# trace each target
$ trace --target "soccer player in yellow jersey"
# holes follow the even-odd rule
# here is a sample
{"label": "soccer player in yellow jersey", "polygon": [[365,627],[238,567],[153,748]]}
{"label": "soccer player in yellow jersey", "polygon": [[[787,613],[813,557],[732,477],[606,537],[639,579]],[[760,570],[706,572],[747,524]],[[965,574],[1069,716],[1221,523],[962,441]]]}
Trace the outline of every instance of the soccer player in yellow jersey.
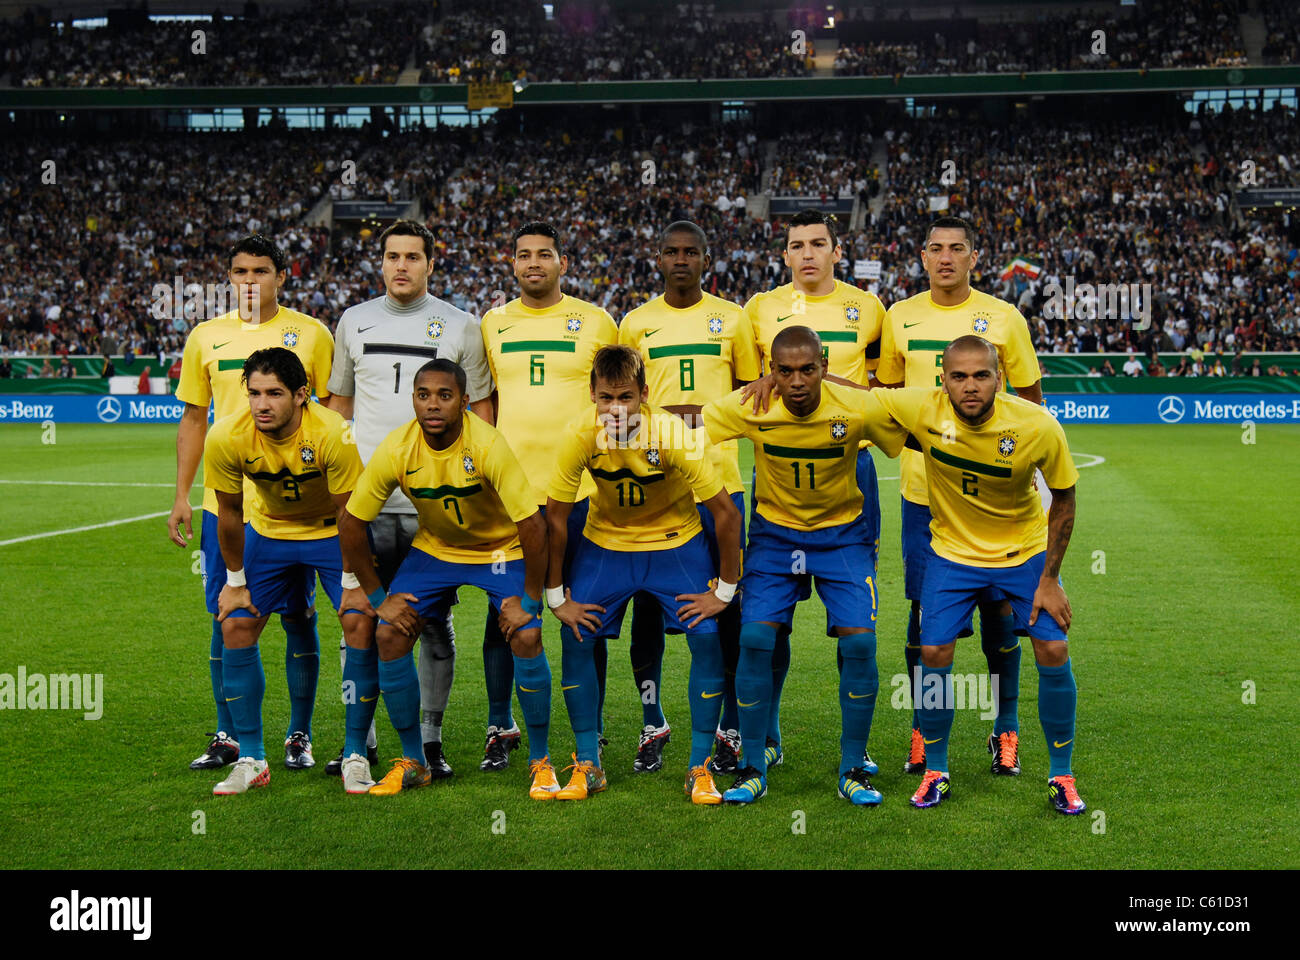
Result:
{"label": "soccer player in yellow jersey", "polygon": [[[218,500],[217,536],[227,578],[218,598],[218,619],[224,635],[223,688],[241,751],[228,775],[213,791],[217,795],[238,794],[270,782],[262,738],[262,702],[266,684],[257,643],[270,613],[300,612],[303,594],[311,592],[318,573],[349,637],[368,629],[363,614],[342,605],[344,571],[338,546],[337,519],[361,473],[361,461],[341,416],[310,400],[307,372],[296,355],[282,346],[256,351],[244,362],[242,375],[247,387],[246,409],[219,420],[206,435],[204,452],[208,481]],[[309,743],[315,690],[293,688],[290,738]],[[246,483],[250,491],[247,528],[244,524]]]}
{"label": "soccer player in yellow jersey", "polygon": [[864,761],[878,686],[875,651],[876,589],[856,472],[860,439],[871,439],[889,455],[897,455],[906,437],[871,393],[823,381],[827,364],[817,334],[808,327],[795,326],[782,330],[773,341],[771,359],[780,396],[766,412],[756,412],[742,401],[742,390],[705,406],[701,414],[711,442],[746,436],[754,442],[756,467],[755,510],[751,518],[742,583],[741,651],[736,680],[744,764],[724,801],[751,804],[766,794],[768,761],[766,752],[773,687],[772,654],[780,627],[789,628],[796,603],[810,595],[810,578],[827,609],[827,634],[838,637],[837,651],[842,659],[839,688],[842,722],[839,794],[857,806],[879,804],[882,795],[871,786]]}
{"label": "soccer player in yellow jersey", "polygon": [[[195,326],[186,340],[176,398],[186,404],[177,430],[177,471],[174,503],[167,523],[171,541],[184,548],[192,538],[190,491],[202,458],[210,404],[216,421],[246,407],[247,398],[241,378],[245,361],[254,351],[275,346],[292,350],[307,369],[309,389],[322,399],[328,396],[326,384],[331,372],[333,340],[329,331],[320,321],[278,304],[278,296],[287,276],[285,254],[268,238],[256,234],[244,237],[230,249],[228,276],[238,299],[237,309]],[[199,547],[207,608],[212,617],[209,664],[212,690],[217,712],[216,729],[204,753],[189,764],[194,769],[218,768],[236,760],[240,751],[222,687],[223,632],[216,620],[217,600],[226,578],[217,542],[217,498],[206,477]],[[297,714],[313,704],[319,667],[316,625],[310,593],[280,618],[286,634],[286,671]],[[313,766],[309,745],[294,741],[286,745],[286,764],[292,768]]]}
{"label": "soccer player in yellow jersey", "polygon": [[[1085,811],[1070,770],[1077,698],[1066,637],[1073,613],[1058,577],[1073,527],[1077,476],[1061,426],[1041,405],[1001,392],[1000,355],[995,345],[971,333],[954,339],[943,351],[943,386],[871,391],[892,418],[909,432],[909,443],[923,455],[928,497],[932,507],[931,540],[934,555],[927,560],[921,600],[920,724],[927,751],[924,777],[911,802],[921,809],[939,804],[950,794],[947,745],[953,718],[951,668],[956,638],[968,630],[973,610],[986,589],[998,589],[1012,606],[1014,632],[1030,636],[1039,675],[1039,715],[1049,752],[1049,798],[1058,812],[1075,815]],[[1035,471],[1040,469],[1053,496],[1047,516],[1034,486]]]}
{"label": "soccer player in yellow jersey", "polygon": [[[664,280],[664,293],[626,314],[619,328],[619,342],[637,349],[643,358],[651,403],[681,417],[688,425],[697,426],[702,404],[722,397],[758,377],[761,363],[748,315],[738,306],[702,291],[701,277],[710,264],[706,235],[694,222],[676,221],[664,229],[659,238],[656,264]],[[664,618],[657,603],[646,594],[638,594],[632,601],[631,654],[634,678],[642,700],[644,724],[634,772],[661,770],[663,749],[671,732],[661,709],[661,676],[664,647]],[[737,599],[716,617],[724,665],[723,706],[711,767],[714,772],[735,774],[740,745],[734,681],[739,649],[739,603]],[[743,543],[744,486],[739,470],[737,441],[709,447],[726,489],[741,515]],[[712,513],[700,503],[699,513],[715,565],[719,558]]]}
{"label": "soccer player in yellow jersey", "polygon": [[[865,385],[878,360],[884,307],[874,294],[835,279],[835,266],[843,255],[834,230],[834,219],[817,210],[806,210],[789,219],[783,260],[791,271],[791,282],[751,298],[744,308],[753,327],[766,372],[772,372],[772,345],[777,334],[792,323],[808,326],[818,333],[830,374]],[[880,530],[879,490],[876,469],[867,444],[861,444],[858,455],[857,480],[862,496],[862,509],[874,576]],[[781,692],[790,657],[788,635],[783,632],[778,638],[774,658],[774,690],[770,728],[771,743],[767,749],[769,766],[783,762],[779,717]],[[877,766],[866,756],[862,765],[874,775]]]}
{"label": "soccer player in yellow jersey", "polygon": [[[529,735],[531,797],[549,800],[559,788],[547,752],[552,677],[541,641],[542,593],[547,561],[545,525],[536,503],[533,489],[501,432],[467,411],[467,376],[459,364],[440,358],[427,362],[415,373],[413,394],[414,420],[389,434],[373,453],[340,521],[343,556],[357,566],[358,592],[344,597],[344,603],[373,606],[380,617],[376,632],[378,664],[368,641],[358,650],[349,642],[346,679],[354,680],[359,709],[349,713],[346,752],[363,746],[381,688],[391,721],[399,734],[403,755],[370,793],[383,795],[430,783],[419,725],[420,701],[418,678],[411,652],[424,620],[445,618],[460,586],[480,586],[500,613],[500,628],[513,649],[520,701]],[[410,549],[389,586],[386,599],[372,558],[366,529],[399,487],[418,511],[419,526]],[[418,619],[415,627],[402,618],[410,612]]]}
{"label": "soccer player in yellow jersey", "polygon": [[[1021,398],[1042,403],[1039,367],[1026,322],[1015,306],[970,287],[970,273],[978,261],[973,228],[959,217],[942,217],[930,223],[921,256],[931,284],[929,290],[892,305],[885,318],[876,386],[939,386],[944,348],[956,337],[974,333],[997,347],[1003,383],[1009,383]],[[993,590],[988,590],[979,603],[982,646],[991,676],[998,678],[998,712],[989,741],[993,774],[1018,775],[1018,683],[1021,653],[1019,640],[1012,632],[1011,606]],[[917,678],[921,652],[920,602],[926,564],[930,555],[930,513],[922,455],[905,449],[900,459],[902,500],[902,542],[906,598],[911,602],[905,649],[909,677]],[[919,690],[912,687],[913,723],[906,772],[919,773],[926,769],[925,748],[919,725]]]}
{"label": "soccer player in yellow jersey", "polygon": [[[551,224],[535,222],[522,225],[512,237],[514,270],[521,296],[486,312],[480,323],[492,376],[497,388],[497,426],[514,452],[534,490],[534,503],[545,505],[545,487],[554,471],[557,431],[590,406],[589,373],[596,350],[618,341],[617,327],[604,309],[561,292],[561,279],[569,267],[556,230]],[[505,770],[509,752],[518,746],[520,733],[511,717],[510,694],[513,666],[509,649],[497,625],[496,611],[490,610],[485,630],[483,654],[489,709],[488,730],[481,770]],[[582,527],[590,485],[584,483],[581,502],[573,514],[573,541]],[[597,667],[603,706],[606,648],[604,639],[597,641]]]}
{"label": "soccer player in yellow jersey", "polygon": [[[560,440],[556,471],[548,491],[547,517],[550,560],[547,579],[547,601],[563,624],[562,686],[576,742],[573,777],[557,798],[582,799],[605,788],[596,723],[598,690],[591,641],[600,636],[617,637],[622,609],[635,593],[648,593],[660,609],[660,616],[686,635],[692,659],[688,687],[693,732],[685,792],[696,804],[719,804],[722,798],[706,765],[720,715],[724,668],[715,617],[731,604],[739,577],[741,514],[708,460],[703,436],[667,412],[650,407],[643,360],[635,349],[621,344],[598,351],[591,371],[591,393],[595,406],[571,423]],[[562,572],[568,539],[566,524],[585,474],[596,482],[584,530],[574,547],[567,582]],[[711,557],[695,503],[697,499],[714,520],[718,558]],[[708,589],[716,575],[716,592]]]}

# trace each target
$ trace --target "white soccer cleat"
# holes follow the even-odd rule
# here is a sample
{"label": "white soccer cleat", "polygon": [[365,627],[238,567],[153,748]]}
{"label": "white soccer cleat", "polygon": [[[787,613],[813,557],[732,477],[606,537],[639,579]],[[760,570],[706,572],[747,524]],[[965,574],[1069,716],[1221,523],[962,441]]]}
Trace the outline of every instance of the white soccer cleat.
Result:
{"label": "white soccer cleat", "polygon": [[230,766],[230,772],[226,779],[215,785],[213,789],[214,795],[230,795],[246,793],[251,788],[267,786],[270,778],[269,766],[265,760],[257,760],[247,757],[242,757]]}
{"label": "white soccer cleat", "polygon": [[375,785],[367,758],[357,753],[352,753],[342,762],[342,778],[345,791],[349,794],[363,794],[368,793],[371,787]]}

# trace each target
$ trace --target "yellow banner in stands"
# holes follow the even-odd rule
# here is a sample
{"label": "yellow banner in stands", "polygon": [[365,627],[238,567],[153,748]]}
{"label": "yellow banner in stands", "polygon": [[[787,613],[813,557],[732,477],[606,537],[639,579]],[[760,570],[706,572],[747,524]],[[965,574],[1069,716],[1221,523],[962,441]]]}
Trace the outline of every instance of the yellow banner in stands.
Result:
{"label": "yellow banner in stands", "polygon": [[488,108],[513,108],[514,87],[512,82],[497,82],[471,81],[468,86],[467,108],[473,110]]}

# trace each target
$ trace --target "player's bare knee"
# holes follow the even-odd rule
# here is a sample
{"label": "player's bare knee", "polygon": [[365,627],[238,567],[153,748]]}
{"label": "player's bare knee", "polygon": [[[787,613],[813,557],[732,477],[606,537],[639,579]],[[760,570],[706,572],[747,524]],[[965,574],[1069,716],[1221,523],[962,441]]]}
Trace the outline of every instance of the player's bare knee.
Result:
{"label": "player's bare knee", "polygon": [[1040,666],[1054,667],[1063,665],[1069,660],[1068,642],[1057,640],[1052,641],[1035,638],[1031,636],[1036,661]]}
{"label": "player's bare knee", "polygon": [[533,628],[529,630],[516,632],[509,643],[513,654],[523,659],[532,659],[542,653],[541,630]]}
{"label": "player's bare knee", "polygon": [[253,646],[258,640],[266,618],[228,617],[222,624],[223,645],[230,649],[239,649]]}
{"label": "player's bare knee", "polygon": [[955,642],[941,645],[923,645],[921,649],[923,665],[935,669],[941,669],[952,665],[954,657]]}
{"label": "player's bare knee", "polygon": [[358,613],[344,614],[340,619],[343,628],[345,645],[357,649],[369,649],[374,643],[374,630],[373,621],[364,615]]}
{"label": "player's bare knee", "polygon": [[411,640],[390,624],[380,624],[376,631],[375,637],[379,652],[380,659],[387,662],[400,658],[410,651],[412,644]]}

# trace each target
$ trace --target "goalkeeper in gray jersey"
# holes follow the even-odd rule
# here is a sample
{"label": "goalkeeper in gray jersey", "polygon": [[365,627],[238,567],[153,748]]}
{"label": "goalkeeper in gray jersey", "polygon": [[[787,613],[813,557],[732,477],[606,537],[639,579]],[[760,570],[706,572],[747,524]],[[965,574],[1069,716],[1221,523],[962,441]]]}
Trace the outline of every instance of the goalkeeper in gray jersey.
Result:
{"label": "goalkeeper in gray jersey", "polygon": [[[379,236],[386,294],[345,310],[337,326],[333,369],[329,382],[329,406],[351,419],[361,461],[367,462],[385,436],[412,420],[411,396],[415,374],[429,360],[439,358],[454,361],[466,371],[471,411],[492,424],[492,381],[477,318],[429,294],[427,286],[432,269],[433,235],[414,221],[398,220]],[[427,622],[421,638],[418,666],[421,706],[421,733],[427,763],[434,779],[453,775],[443,755],[441,726],[454,674],[455,644],[450,612],[445,622]],[[415,508],[399,488],[394,492],[378,518],[369,525],[381,580],[386,589],[409,549],[418,524]],[[340,774],[342,755],[326,767],[327,774]],[[373,751],[376,737],[373,723],[366,744]],[[341,655],[346,660],[346,647],[341,644]]]}

